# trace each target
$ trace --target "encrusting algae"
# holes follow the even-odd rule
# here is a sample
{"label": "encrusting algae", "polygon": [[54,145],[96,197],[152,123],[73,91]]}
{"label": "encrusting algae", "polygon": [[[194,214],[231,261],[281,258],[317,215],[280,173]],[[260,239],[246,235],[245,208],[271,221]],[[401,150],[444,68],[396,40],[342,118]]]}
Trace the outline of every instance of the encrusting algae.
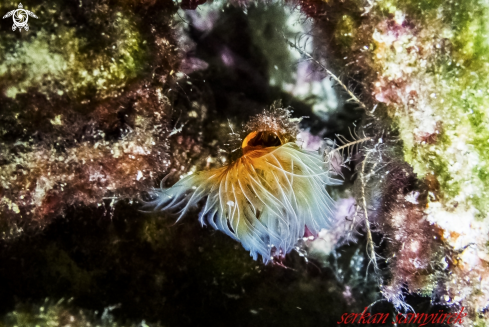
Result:
{"label": "encrusting algae", "polygon": [[242,244],[255,260],[260,253],[264,263],[282,258],[295,247],[299,238],[303,237],[307,230],[313,234],[319,233],[321,229],[331,227],[333,221],[335,202],[325,189],[325,185],[336,185],[342,182],[332,178],[320,154],[304,150],[295,142],[298,129],[296,123],[291,122],[289,110],[284,109],[272,109],[271,111],[254,117],[245,129],[248,133],[241,146],[242,156],[234,162],[220,168],[195,173],[184,178],[169,188],[162,187],[154,192],[155,199],[146,205],[160,211],[176,211],[179,219],[202,199],[207,197],[204,207],[199,215],[199,219],[202,224],[209,223],[212,227],[225,233]]}

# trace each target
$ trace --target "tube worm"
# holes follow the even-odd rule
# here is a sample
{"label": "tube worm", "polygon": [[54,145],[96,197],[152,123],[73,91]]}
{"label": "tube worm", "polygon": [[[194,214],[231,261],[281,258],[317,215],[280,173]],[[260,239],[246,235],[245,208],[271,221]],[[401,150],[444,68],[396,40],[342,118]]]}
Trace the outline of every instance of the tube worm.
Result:
{"label": "tube worm", "polygon": [[[162,188],[154,192],[155,199],[146,204],[155,210],[176,212],[180,220],[189,209],[205,197],[205,204],[198,217],[202,225],[208,224],[240,242],[256,261],[259,253],[264,263],[274,259],[280,259],[293,249],[299,238],[304,236],[306,229],[316,235],[321,229],[331,227],[333,220],[335,203],[325,189],[326,185],[341,184],[339,180],[333,179],[319,154],[301,149],[283,123],[284,119],[273,119],[265,114],[257,116],[248,126],[254,128],[242,142],[242,156],[234,162],[224,167],[207,171],[201,171],[183,178],[170,188]],[[286,111],[285,117],[288,122],[289,113]]]}

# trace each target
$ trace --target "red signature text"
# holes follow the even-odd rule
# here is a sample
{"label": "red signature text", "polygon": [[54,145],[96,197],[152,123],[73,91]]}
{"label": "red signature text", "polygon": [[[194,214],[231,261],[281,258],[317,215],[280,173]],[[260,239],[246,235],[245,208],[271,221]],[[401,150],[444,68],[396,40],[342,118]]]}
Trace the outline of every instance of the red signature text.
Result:
{"label": "red signature text", "polygon": [[446,313],[441,310],[437,313],[425,314],[427,313],[415,313],[397,314],[394,318],[389,320],[389,313],[378,313],[372,314],[367,312],[368,307],[366,307],[362,313],[346,313],[341,316],[341,320],[336,323],[339,324],[387,324],[390,320],[392,324],[418,324],[420,327],[431,324],[463,324],[462,318],[463,318],[468,314],[464,312],[464,307],[461,308],[460,312],[450,313]]}

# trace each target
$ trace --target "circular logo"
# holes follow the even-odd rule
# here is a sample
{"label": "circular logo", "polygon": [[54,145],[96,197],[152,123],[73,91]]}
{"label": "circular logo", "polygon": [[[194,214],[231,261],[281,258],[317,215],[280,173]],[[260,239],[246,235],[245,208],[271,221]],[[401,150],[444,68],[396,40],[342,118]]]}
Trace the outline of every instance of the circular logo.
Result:
{"label": "circular logo", "polygon": [[12,10],[3,16],[3,19],[10,17],[12,17],[13,21],[12,30],[14,31],[18,29],[20,31],[23,29],[27,31],[29,30],[28,22],[28,18],[29,16],[33,17],[37,19],[38,17],[32,12],[23,8],[23,5],[19,2],[18,9]]}
{"label": "circular logo", "polygon": [[23,27],[27,25],[28,19],[28,15],[25,9],[17,9],[13,17],[14,24],[18,27]]}

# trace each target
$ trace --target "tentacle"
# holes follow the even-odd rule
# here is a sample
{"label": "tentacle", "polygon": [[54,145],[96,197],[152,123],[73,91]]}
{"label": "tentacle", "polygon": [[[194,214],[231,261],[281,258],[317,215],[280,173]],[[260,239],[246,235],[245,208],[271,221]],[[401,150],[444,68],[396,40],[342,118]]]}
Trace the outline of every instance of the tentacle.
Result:
{"label": "tentacle", "polygon": [[157,210],[167,210],[179,213],[179,220],[193,206],[207,195],[207,199],[198,219],[203,226],[206,221],[212,227],[225,233],[234,239],[239,241],[255,260],[260,255],[266,264],[274,254],[282,256],[291,251],[304,233],[306,227],[314,233],[329,227],[333,221],[335,203],[325,189],[325,185],[336,185],[342,182],[330,177],[330,173],[325,170],[321,155],[303,150],[292,142],[281,146],[250,151],[230,166],[191,175],[184,178],[171,187],[155,191],[156,199],[146,204]]}

